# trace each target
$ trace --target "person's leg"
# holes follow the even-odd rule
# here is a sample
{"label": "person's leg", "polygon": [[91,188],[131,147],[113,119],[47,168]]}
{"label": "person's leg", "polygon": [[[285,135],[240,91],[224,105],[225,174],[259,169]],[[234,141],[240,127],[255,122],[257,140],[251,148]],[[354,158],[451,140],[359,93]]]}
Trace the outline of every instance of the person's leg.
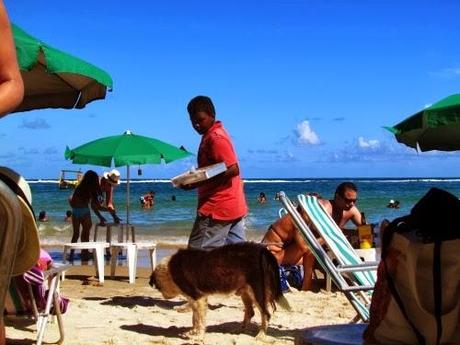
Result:
{"label": "person's leg", "polygon": [[[80,236],[80,231],[81,217],[76,217],[78,216],[73,215],[72,220],[72,224],[73,232],[71,240],[72,243],[77,243]],[[74,256],[75,250],[71,248],[68,260],[71,261],[75,260],[74,259]]]}
{"label": "person's leg", "polygon": [[209,217],[197,216],[191,233],[189,238],[188,247],[191,248],[205,249],[208,250],[225,245],[228,233],[232,224],[231,222],[223,221],[216,221]]}
{"label": "person's leg", "polygon": [[312,280],[313,272],[315,261],[315,257],[311,252],[308,247],[301,246],[296,242],[292,242],[285,247],[283,251],[276,254],[282,257],[281,264],[284,265],[295,265],[302,264],[304,271],[304,276],[302,286],[302,290],[310,290],[312,285]]}
{"label": "person's leg", "polygon": [[[88,214],[82,217],[81,220],[82,227],[81,238],[81,242],[89,242],[90,235],[90,231],[92,226],[91,216],[89,212]],[[88,261],[89,257],[89,251],[87,250],[81,250],[81,259],[85,261]]]}
{"label": "person's leg", "polygon": [[302,290],[307,291],[307,290],[311,290],[312,286],[313,271],[315,263],[315,258],[311,251],[309,251],[303,255],[303,260],[304,276],[302,286]]}
{"label": "person's leg", "polygon": [[90,232],[92,225],[91,215],[89,213],[83,217],[81,221],[82,227],[81,238],[81,242],[89,242],[90,234]]}
{"label": "person's leg", "polygon": [[71,240],[72,243],[74,243],[78,241],[80,234],[80,230],[81,218],[74,215],[72,218],[72,222],[73,232]]}
{"label": "person's leg", "polygon": [[227,244],[242,242],[246,242],[246,234],[245,219],[244,217],[234,221],[231,225],[227,236],[226,243]]}

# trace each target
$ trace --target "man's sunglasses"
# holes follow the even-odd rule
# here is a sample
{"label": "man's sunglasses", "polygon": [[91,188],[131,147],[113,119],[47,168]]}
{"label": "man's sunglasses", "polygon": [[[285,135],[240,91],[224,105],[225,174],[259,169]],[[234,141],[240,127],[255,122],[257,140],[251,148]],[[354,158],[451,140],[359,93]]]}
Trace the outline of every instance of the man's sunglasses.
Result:
{"label": "man's sunglasses", "polygon": [[357,202],[357,198],[353,199],[350,199],[343,196],[341,196],[342,200],[346,201],[344,202],[348,204],[352,203],[356,203]]}

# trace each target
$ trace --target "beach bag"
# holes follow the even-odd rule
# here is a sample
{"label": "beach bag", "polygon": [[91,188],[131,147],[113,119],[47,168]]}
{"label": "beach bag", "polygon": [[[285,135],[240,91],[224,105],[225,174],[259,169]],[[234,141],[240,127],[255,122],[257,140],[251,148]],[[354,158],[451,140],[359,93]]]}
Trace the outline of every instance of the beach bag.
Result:
{"label": "beach bag", "polygon": [[396,219],[383,231],[382,242],[382,258],[378,268],[378,277],[372,299],[370,310],[370,322],[364,334],[365,344],[460,344],[460,202],[456,196],[434,187],[414,206],[409,215]]}

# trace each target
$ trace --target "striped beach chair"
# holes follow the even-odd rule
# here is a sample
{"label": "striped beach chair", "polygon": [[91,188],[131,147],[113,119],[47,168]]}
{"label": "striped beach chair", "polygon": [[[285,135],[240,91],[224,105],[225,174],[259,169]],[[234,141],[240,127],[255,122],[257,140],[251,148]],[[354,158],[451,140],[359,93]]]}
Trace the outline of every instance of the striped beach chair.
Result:
{"label": "striped beach chair", "polygon": [[[280,192],[280,199],[284,207],[294,220],[302,236],[312,251],[319,263],[332,280],[339,290],[343,292],[349,300],[360,318],[366,323],[369,319],[370,298],[376,281],[377,262],[363,262],[354,250],[339,227],[337,225],[315,196],[298,195],[298,202],[299,204],[307,214],[311,222],[310,226],[305,221],[289,198],[285,194],[284,192]],[[317,233],[322,238],[325,245],[321,245],[317,237]],[[310,227],[312,225],[316,231],[316,237]]]}

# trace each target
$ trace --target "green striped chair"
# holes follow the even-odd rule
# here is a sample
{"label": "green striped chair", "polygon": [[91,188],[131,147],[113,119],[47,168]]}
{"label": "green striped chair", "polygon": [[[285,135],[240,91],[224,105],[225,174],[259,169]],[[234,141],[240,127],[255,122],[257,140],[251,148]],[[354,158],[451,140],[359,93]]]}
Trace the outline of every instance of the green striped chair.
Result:
{"label": "green striped chair", "polygon": [[298,204],[305,210],[319,236],[323,239],[325,244],[323,248],[319,241],[291,201],[284,192],[280,192],[280,199],[284,207],[293,218],[302,236],[312,251],[318,261],[337,288],[344,293],[349,300],[361,319],[366,323],[369,319],[370,298],[376,281],[377,262],[363,262],[354,250],[341,230],[319,202],[315,196],[298,195]]}

